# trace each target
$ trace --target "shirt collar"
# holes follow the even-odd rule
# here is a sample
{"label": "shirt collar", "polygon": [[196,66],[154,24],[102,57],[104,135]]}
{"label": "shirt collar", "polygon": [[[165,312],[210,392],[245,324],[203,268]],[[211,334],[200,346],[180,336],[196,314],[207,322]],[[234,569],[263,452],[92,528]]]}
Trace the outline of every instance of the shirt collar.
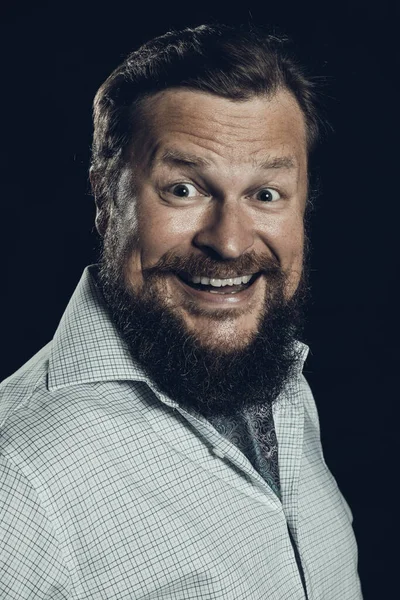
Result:
{"label": "shirt collar", "polygon": [[[103,296],[96,283],[94,275],[98,265],[91,265],[85,269],[78,285],[64,313],[54,336],[50,356],[48,386],[50,391],[77,384],[120,380],[144,381],[155,391],[155,385],[145,374],[142,368],[132,357],[127,345],[121,336],[112,320]],[[298,373],[301,373],[309,349],[304,343],[296,342],[299,350]],[[173,406],[178,406],[175,402],[168,399],[162,393],[163,401]]]}
{"label": "shirt collar", "polygon": [[95,281],[94,275],[97,265],[91,265],[85,269],[78,285],[63,315],[54,337],[49,362],[49,375],[48,386],[51,391],[64,387],[85,383],[118,380],[126,380],[147,381],[145,374],[137,363],[133,359],[126,344],[117,329],[111,318],[103,297]]}

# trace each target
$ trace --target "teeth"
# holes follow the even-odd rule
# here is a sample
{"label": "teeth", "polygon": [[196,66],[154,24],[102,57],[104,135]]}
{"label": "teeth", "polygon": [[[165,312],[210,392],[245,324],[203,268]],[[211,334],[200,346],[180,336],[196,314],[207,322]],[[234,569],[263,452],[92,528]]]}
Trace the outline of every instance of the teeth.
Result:
{"label": "teeth", "polygon": [[210,285],[214,287],[220,287],[238,285],[244,284],[248,283],[252,276],[251,274],[246,276],[231,278],[223,279],[194,276],[190,278],[190,281],[196,284],[200,283],[203,285]]}
{"label": "teeth", "polygon": [[222,280],[218,279],[212,278],[210,280],[210,285],[214,286],[215,287],[220,287],[224,284],[222,284]]}
{"label": "teeth", "polygon": [[235,281],[231,278],[227,278],[229,279],[222,279],[221,282],[222,280],[222,285],[225,286],[229,285],[231,286],[233,285],[233,281]]}

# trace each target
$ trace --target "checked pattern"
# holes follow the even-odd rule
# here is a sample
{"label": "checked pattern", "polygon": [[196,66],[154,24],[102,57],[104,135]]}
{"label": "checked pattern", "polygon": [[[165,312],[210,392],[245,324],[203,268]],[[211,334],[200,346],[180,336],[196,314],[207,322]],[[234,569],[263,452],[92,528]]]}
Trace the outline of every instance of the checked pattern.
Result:
{"label": "checked pattern", "polygon": [[[273,409],[273,419],[255,419],[244,415],[246,435],[245,447],[216,424],[184,410],[172,399],[160,394],[133,360],[109,316],[93,278],[94,266],[86,268],[52,341],[0,387],[0,598],[6,600],[208,600],[305,600],[291,536],[299,554],[309,600],[360,600],[362,596],[357,571],[357,549],[352,527],[352,514],[323,458],[316,406],[299,364],[298,372]],[[262,429],[262,422],[275,424]],[[303,347],[303,361],[308,348]]]}

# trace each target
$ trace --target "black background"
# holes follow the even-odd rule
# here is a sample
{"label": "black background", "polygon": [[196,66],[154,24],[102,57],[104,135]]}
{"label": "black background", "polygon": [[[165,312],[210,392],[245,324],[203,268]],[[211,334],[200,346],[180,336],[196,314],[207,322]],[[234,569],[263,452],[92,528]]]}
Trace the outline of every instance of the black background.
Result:
{"label": "black background", "polygon": [[395,502],[397,498],[395,451],[399,329],[397,320],[399,246],[399,122],[400,14],[394,3],[274,3],[266,1],[244,5],[159,4],[110,1],[107,5],[92,2],[25,5],[15,2],[6,9],[1,26],[1,214],[2,286],[0,379],[9,375],[52,338],[56,326],[85,266],[96,261],[99,246],[93,225],[95,211],[87,180],[92,129],[91,103],[97,88],[130,50],[167,29],[217,20],[229,23],[250,22],[275,25],[293,37],[301,57],[315,74],[326,78],[324,102],[333,130],[317,153],[316,168],[322,180],[322,192],[312,219],[312,298],[305,341],[312,347],[305,369],[319,408],[325,457],[353,511],[355,531],[359,546],[359,565],[365,600],[395,597]]}

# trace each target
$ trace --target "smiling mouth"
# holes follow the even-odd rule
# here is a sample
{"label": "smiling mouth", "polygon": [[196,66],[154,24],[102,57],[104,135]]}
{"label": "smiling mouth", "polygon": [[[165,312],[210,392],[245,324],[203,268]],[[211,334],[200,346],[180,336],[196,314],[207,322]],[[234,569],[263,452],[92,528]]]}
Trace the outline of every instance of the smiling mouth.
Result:
{"label": "smiling mouth", "polygon": [[176,273],[177,277],[187,285],[193,289],[204,292],[208,292],[214,294],[226,295],[231,294],[236,294],[247,289],[252,286],[261,273],[257,273],[249,275],[237,277],[221,279],[219,278],[211,278],[204,276],[194,276],[183,273]]}

